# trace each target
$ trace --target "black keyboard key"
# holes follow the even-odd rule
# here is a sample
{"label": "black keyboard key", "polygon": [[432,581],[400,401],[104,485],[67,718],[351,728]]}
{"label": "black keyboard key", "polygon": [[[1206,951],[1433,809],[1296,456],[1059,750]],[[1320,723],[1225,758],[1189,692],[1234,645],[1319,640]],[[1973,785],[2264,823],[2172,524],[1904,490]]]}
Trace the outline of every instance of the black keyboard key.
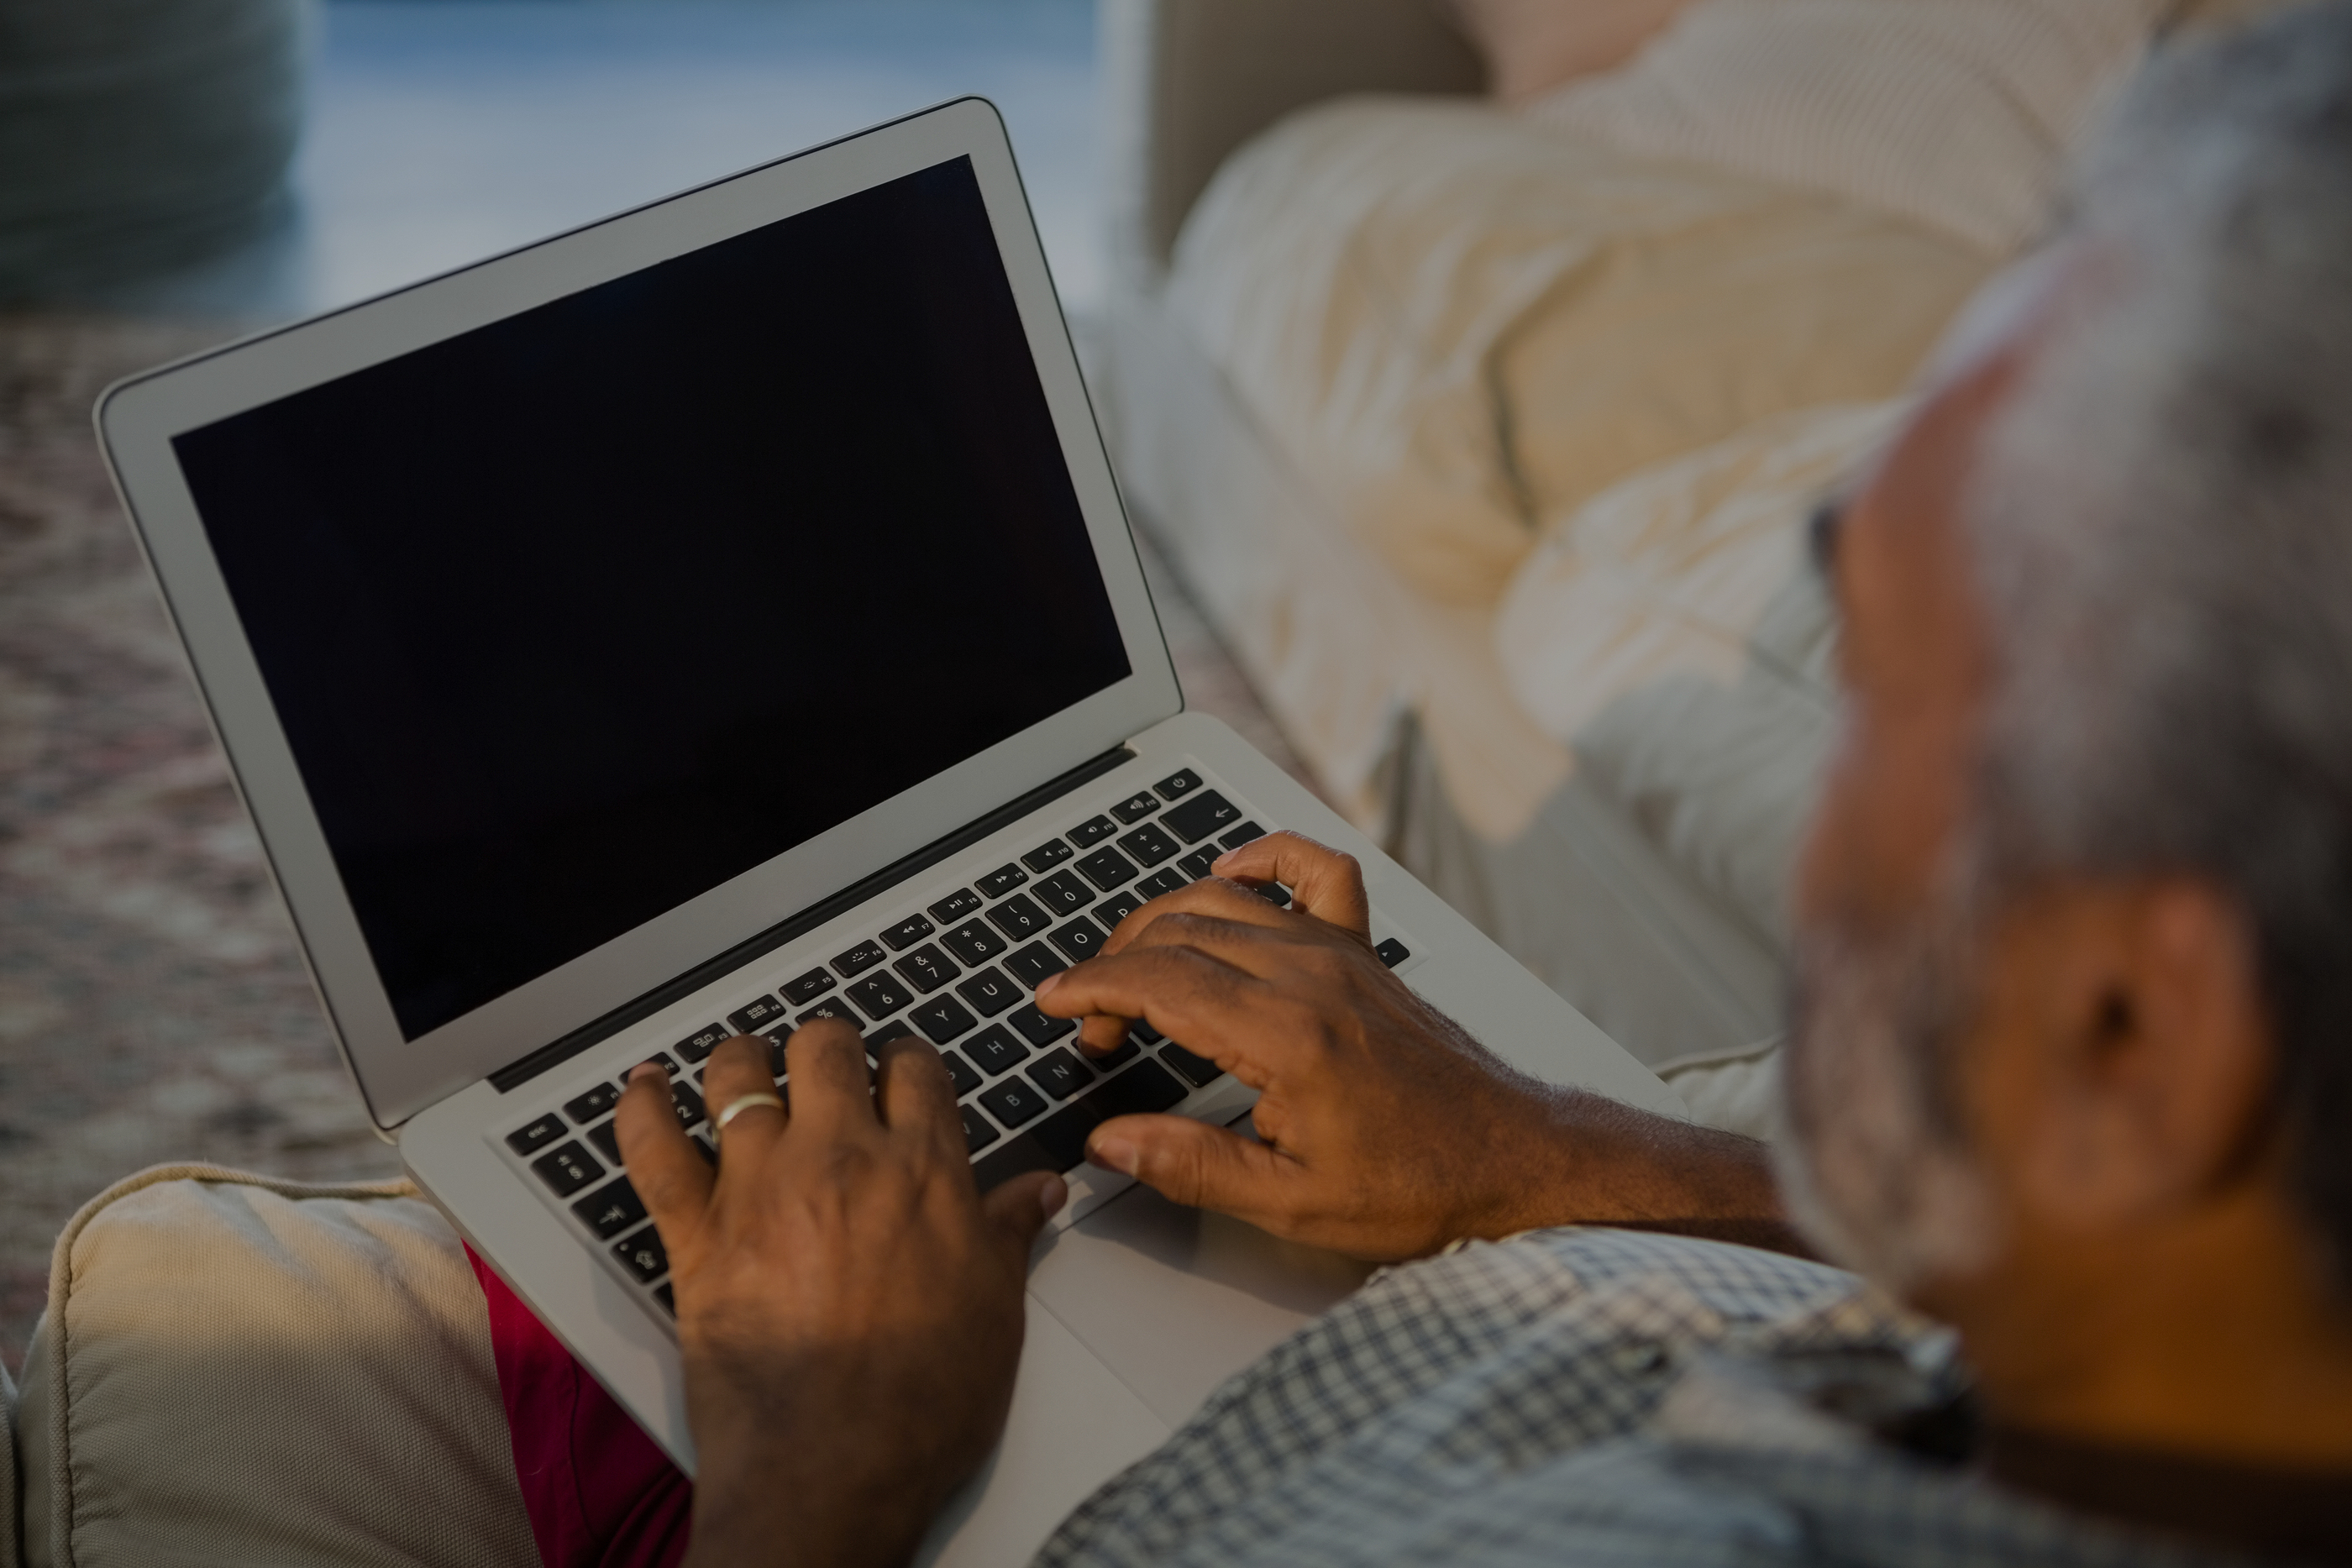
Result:
{"label": "black keyboard key", "polygon": [[1135,1019],[1129,1022],[1129,1032],[1148,1046],[1160,1044],[1165,1037],[1144,1019]]}
{"label": "black keyboard key", "polygon": [[959,1107],[968,1155],[997,1141],[1000,1135],[997,1130],[971,1106],[967,1105]]}
{"label": "black keyboard key", "polygon": [[980,1086],[983,1080],[974,1068],[954,1051],[941,1051],[940,1054],[942,1062],[948,1072],[954,1095],[960,1099]]}
{"label": "black keyboard key", "polygon": [[1175,1071],[1194,1088],[1205,1086],[1222,1075],[1222,1071],[1213,1062],[1173,1042],[1163,1044],[1159,1052],[1159,1060]]}
{"label": "black keyboard key", "polygon": [[654,1297],[670,1316],[675,1318],[677,1312],[673,1286],[666,1282],[656,1289],[652,1293]]}
{"label": "black keyboard key", "polygon": [[508,1134],[506,1142],[514,1152],[522,1155],[532,1155],[562,1139],[566,1130],[563,1120],[551,1112],[524,1127]]}
{"label": "black keyboard key", "polygon": [[1095,897],[1095,893],[1070,873],[1063,871],[1036,883],[1034,894],[1046,909],[1057,916],[1070,915],[1087,906]]}
{"label": "black keyboard key", "polygon": [[645,1060],[649,1062],[661,1067],[667,1075],[675,1077],[682,1071],[677,1063],[667,1052],[656,1051]]}
{"label": "black keyboard key", "polygon": [[679,1041],[674,1049],[681,1058],[689,1062],[701,1062],[708,1057],[718,1043],[730,1037],[730,1031],[718,1023],[706,1027],[686,1040]]}
{"label": "black keyboard key", "polygon": [[979,1096],[979,1102],[1000,1123],[1009,1128],[1020,1126],[1043,1113],[1049,1103],[1043,1092],[1021,1078],[1013,1077],[1005,1080]]}
{"label": "black keyboard key", "polygon": [[1269,883],[1255,888],[1260,896],[1279,907],[1288,907],[1292,902],[1292,895],[1289,890],[1278,883]]}
{"label": "black keyboard key", "polygon": [[1031,1170],[1067,1172],[1084,1162],[1086,1138],[1102,1123],[1118,1115],[1163,1112],[1181,1102],[1188,1092],[1173,1076],[1149,1060],[1103,1083],[974,1163],[975,1183],[983,1193],[1012,1176]]}
{"label": "black keyboard key", "polygon": [[1108,1052],[1097,1056],[1089,1056],[1086,1059],[1100,1071],[1107,1072],[1115,1071],[1139,1056],[1141,1048],[1132,1038],[1124,1038],[1118,1046]]}
{"label": "black keyboard key", "polygon": [[1201,789],[1202,782],[1197,773],[1188,768],[1159,782],[1154,788],[1159,795],[1167,800],[1174,801]]}
{"label": "black keyboard key", "polygon": [[1131,890],[1115,894],[1096,905],[1091,912],[1092,917],[1108,929],[1115,931],[1118,924],[1142,905],[1146,899]]}
{"label": "black keyboard key", "polygon": [[610,1114],[617,1105],[623,1092],[620,1086],[604,1082],[567,1103],[564,1109],[574,1123],[584,1124]]}
{"label": "black keyboard key", "polygon": [[780,1081],[785,1077],[788,1071],[787,1049],[788,1030],[778,1030],[766,1037],[769,1048],[769,1055],[772,1076]]}
{"label": "black keyboard key", "polygon": [[1245,843],[1265,836],[1265,831],[1254,821],[1249,821],[1222,835],[1218,841],[1223,849],[1229,852],[1237,849]]}
{"label": "black keyboard key", "polygon": [[691,1129],[702,1122],[706,1115],[705,1103],[699,1093],[690,1085],[681,1081],[671,1084],[672,1108],[681,1128]]}
{"label": "black keyboard key", "polygon": [[780,987],[783,998],[794,1005],[805,1005],[832,989],[837,982],[829,971],[820,966]]}
{"label": "black keyboard key", "polygon": [[1193,797],[1171,807],[1160,820],[1160,824],[1174,831],[1189,843],[1198,843],[1203,839],[1234,827],[1242,821],[1242,813],[1218,792],[1213,790]]}
{"label": "black keyboard key", "polygon": [[977,967],[1004,952],[1008,945],[1004,939],[981,920],[972,920],[946,933],[940,939],[941,945],[967,966]]}
{"label": "black keyboard key", "polygon": [[929,920],[920,914],[908,917],[883,932],[882,938],[893,951],[903,951],[915,943],[933,934],[935,928]]}
{"label": "black keyboard key", "polygon": [[847,994],[867,1016],[877,1021],[908,1005],[914,999],[888,973],[873,976],[850,987]]}
{"label": "black keyboard key", "polygon": [[1125,886],[1138,876],[1139,869],[1115,848],[1105,848],[1079,861],[1076,869],[1101,892],[1108,893]]}
{"label": "black keyboard key", "polygon": [[1187,855],[1178,862],[1178,868],[1188,880],[1198,880],[1210,874],[1218,852],[1213,847],[1199,851]]}
{"label": "black keyboard key", "polygon": [[804,1026],[819,1019],[837,1019],[862,1031],[865,1022],[843,997],[835,997],[799,1015],[796,1020],[797,1025]]}
{"label": "black keyboard key", "polygon": [[1054,1018],[1044,1014],[1033,1005],[1025,1005],[1011,1012],[1005,1021],[1033,1046],[1042,1049],[1051,1041],[1074,1031],[1077,1026],[1073,1019]]}
{"label": "black keyboard key", "polygon": [[905,1019],[896,1019],[881,1025],[863,1038],[869,1062],[869,1082],[873,1076],[873,1064],[877,1059],[878,1047],[898,1038],[916,1038],[916,1030]]}
{"label": "black keyboard key", "polygon": [[643,1283],[652,1283],[668,1271],[667,1255],[655,1228],[649,1226],[614,1248],[614,1254]]}
{"label": "black keyboard key", "polygon": [[1058,1101],[1070,1099],[1089,1086],[1095,1076],[1068,1049],[1056,1049],[1026,1068],[1026,1076]]}
{"label": "black keyboard key", "polygon": [[1032,872],[1043,873],[1051,867],[1069,859],[1074,852],[1069,844],[1057,837],[1022,855],[1021,859]]}
{"label": "black keyboard key", "polygon": [[928,994],[957,977],[961,972],[958,966],[945,956],[935,944],[926,944],[897,961],[892,967],[921,993]]}
{"label": "black keyboard key", "polygon": [[1085,915],[1076,915],[1054,930],[1049,938],[1073,962],[1081,962],[1100,953],[1108,937],[1102,927]]}
{"label": "black keyboard key", "polygon": [[992,907],[988,913],[988,919],[1009,939],[1020,941],[1042,933],[1052,922],[1045,913],[1027,894],[1015,894]]}
{"label": "black keyboard key", "polygon": [[1158,810],[1160,807],[1160,800],[1148,790],[1137,794],[1111,807],[1109,812],[1124,825],[1131,825]]}
{"label": "black keyboard key", "polygon": [[607,1121],[590,1129],[586,1134],[590,1142],[616,1167],[623,1164],[617,1139],[617,1127],[614,1122]]}
{"label": "black keyboard key", "polygon": [[1078,851],[1086,851],[1118,832],[1118,826],[1108,816],[1097,816],[1067,831],[1066,837]]}
{"label": "black keyboard key", "polygon": [[737,1033],[755,1033],[781,1020],[786,1013],[783,1006],[774,996],[761,996],[740,1009],[728,1015],[728,1020]]}
{"label": "black keyboard key", "polygon": [[971,889],[960,889],[940,901],[928,906],[929,915],[942,925],[952,924],[978,912],[982,907],[982,900]]}
{"label": "black keyboard key", "polygon": [[1023,990],[999,969],[992,967],[981,971],[960,983],[955,990],[983,1017],[992,1018],[1023,998]]}
{"label": "black keyboard key", "polygon": [[976,879],[976,885],[985,895],[992,899],[1003,897],[1028,881],[1027,873],[1017,865],[1009,863],[993,872]]}
{"label": "black keyboard key", "polygon": [[1136,861],[1145,867],[1156,866],[1179,853],[1181,846],[1172,837],[1155,823],[1147,823],[1122,837],[1118,843]]}
{"label": "black keyboard key", "polygon": [[573,1213],[601,1239],[610,1239],[646,1218],[646,1209],[625,1176],[572,1204]]}
{"label": "black keyboard key", "polygon": [[941,996],[924,1002],[908,1015],[910,1022],[936,1045],[943,1045],[976,1027],[979,1019],[953,997]]}
{"label": "black keyboard key", "polygon": [[531,1167],[559,1198],[568,1197],[581,1190],[604,1174],[604,1167],[576,1142],[568,1142],[532,1162]]}
{"label": "black keyboard key", "polygon": [[1132,892],[1148,901],[1176,891],[1188,884],[1189,879],[1179,870],[1170,868],[1157,872],[1137,883]]}
{"label": "black keyboard key", "polygon": [[844,978],[853,977],[886,959],[888,954],[878,941],[868,939],[832,959],[832,965]]}
{"label": "black keyboard key", "polygon": [[1375,947],[1376,954],[1387,967],[1394,968],[1412,956],[1410,950],[1398,939],[1392,937],[1381,940]]}
{"label": "black keyboard key", "polygon": [[962,1043],[961,1051],[991,1076],[1001,1074],[1026,1058],[1028,1048],[1002,1025],[992,1025]]}
{"label": "black keyboard key", "polygon": [[1004,961],[1004,967],[1033,989],[1047,977],[1069,968],[1069,965],[1054,953],[1043,943],[1033,943],[1008,955]]}

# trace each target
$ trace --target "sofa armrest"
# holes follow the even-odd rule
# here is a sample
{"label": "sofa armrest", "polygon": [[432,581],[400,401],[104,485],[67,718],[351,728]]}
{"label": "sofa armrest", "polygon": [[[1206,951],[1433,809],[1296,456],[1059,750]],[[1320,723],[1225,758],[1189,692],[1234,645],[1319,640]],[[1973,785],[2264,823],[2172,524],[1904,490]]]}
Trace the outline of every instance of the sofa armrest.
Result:
{"label": "sofa armrest", "polygon": [[1113,193],[1113,265],[1125,278],[1148,287],[1157,285],[1183,220],[1220,164],[1240,144],[1293,109],[1350,91],[1473,92],[1483,86],[1483,68],[1470,47],[1440,13],[1438,0],[1102,0],[1101,13]]}

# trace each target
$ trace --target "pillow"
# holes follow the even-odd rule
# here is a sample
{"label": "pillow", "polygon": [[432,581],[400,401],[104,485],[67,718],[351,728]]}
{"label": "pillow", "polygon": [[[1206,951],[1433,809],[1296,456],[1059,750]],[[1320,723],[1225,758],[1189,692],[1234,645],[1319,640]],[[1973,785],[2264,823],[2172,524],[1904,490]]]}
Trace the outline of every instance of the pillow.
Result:
{"label": "pillow", "polygon": [[1360,99],[1321,103],[1282,122],[1229,159],[1193,209],[1175,246],[1170,309],[1293,472],[1415,591],[1439,604],[1489,608],[1528,550],[1537,524],[1646,465],[1681,455],[1790,409],[1883,398],[1899,390],[1990,265],[1979,252],[1920,225],[1781,184],[1628,153],[1475,100]]}
{"label": "pillow", "polygon": [[1577,78],[1614,68],[1632,57],[1644,42],[1664,29],[1691,0],[1449,0],[1448,7],[1487,66],[1489,89],[1500,99],[1516,102],[1536,97]]}
{"label": "pillow", "polygon": [[68,1223],[54,1251],[47,1310],[27,1357],[17,1434],[27,1568],[238,1564],[243,1568],[338,1568],[398,1563],[426,1568],[525,1568],[539,1562],[514,1469],[482,1292],[449,1224],[405,1182],[313,1187],[206,1166],[161,1166],[128,1178],[92,1200]]}
{"label": "pillow", "polygon": [[2009,254],[2038,231],[2070,141],[2141,57],[2158,22],[2162,0],[1702,0],[1624,68],[1572,82],[1528,109],[1531,115],[1639,153],[1680,159],[1808,188],[1932,225],[1998,256]]}
{"label": "pillow", "polygon": [[1514,696],[1540,727],[1572,748],[1580,778],[1619,805],[1667,860],[1777,946],[1784,936],[1787,877],[1837,719],[1831,673],[1834,620],[1803,553],[1812,506],[1886,440],[1901,406],[1882,403],[1792,413],[1621,484],[1555,523],[1515,578],[1495,622],[1496,649]]}

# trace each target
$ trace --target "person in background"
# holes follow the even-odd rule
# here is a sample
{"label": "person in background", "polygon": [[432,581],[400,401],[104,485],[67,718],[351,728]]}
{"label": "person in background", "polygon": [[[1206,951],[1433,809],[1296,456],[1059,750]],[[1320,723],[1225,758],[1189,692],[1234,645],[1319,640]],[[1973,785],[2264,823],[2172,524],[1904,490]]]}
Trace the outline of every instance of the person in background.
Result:
{"label": "person in background", "polygon": [[[2063,228],[1969,312],[1906,431],[1816,531],[1841,612],[1845,725],[1801,868],[1786,1155],[1518,1078],[1387,974],[1368,946],[1362,886],[1347,858],[1280,834],[1225,855],[1213,879],[1154,902],[1038,998],[1105,1049],[1139,1016],[1261,1089],[1256,1141],[1171,1118],[1121,1118],[1097,1130],[1089,1155],[1171,1196],[1369,1259],[1408,1259],[1223,1387],[1180,1433],[1082,1506],[1044,1550],[1046,1564],[2352,1561],[2352,4],[2306,6],[2148,71],[2081,171]],[[996,1437],[1011,1396],[1029,1246],[1062,1192],[1043,1175],[974,1192],[942,1070],[917,1041],[886,1046],[872,1092],[856,1033],[820,1023],[791,1040],[793,1104],[737,1114],[714,1174],[666,1113],[660,1071],[641,1068],[620,1111],[625,1156],[672,1258],[699,1473],[690,1526],[641,1550],[704,1564],[897,1564]],[[712,1058],[712,1104],[771,1087],[757,1042],[730,1041]],[[1246,891],[1272,879],[1296,889],[1293,912]],[[1820,1263],[1719,1238],[1817,1249]]]}

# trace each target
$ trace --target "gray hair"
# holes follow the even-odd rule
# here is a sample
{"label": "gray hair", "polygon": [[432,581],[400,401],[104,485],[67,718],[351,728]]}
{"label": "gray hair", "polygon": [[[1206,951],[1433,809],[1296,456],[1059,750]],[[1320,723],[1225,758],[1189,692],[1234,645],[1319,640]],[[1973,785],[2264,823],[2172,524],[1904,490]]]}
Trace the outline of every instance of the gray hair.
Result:
{"label": "gray hair", "polygon": [[2352,1284],[2352,3],[2307,5],[2154,65],[2127,96],[2078,174],[2063,236],[2074,290],[1990,436],[1969,507],[1999,666],[1989,718],[1977,838],[1992,883],[2012,891],[2054,873],[2196,875],[2226,892],[2250,921],[2278,1058],[2274,1109],[2286,1134],[2294,1193],[2343,1284]]}

